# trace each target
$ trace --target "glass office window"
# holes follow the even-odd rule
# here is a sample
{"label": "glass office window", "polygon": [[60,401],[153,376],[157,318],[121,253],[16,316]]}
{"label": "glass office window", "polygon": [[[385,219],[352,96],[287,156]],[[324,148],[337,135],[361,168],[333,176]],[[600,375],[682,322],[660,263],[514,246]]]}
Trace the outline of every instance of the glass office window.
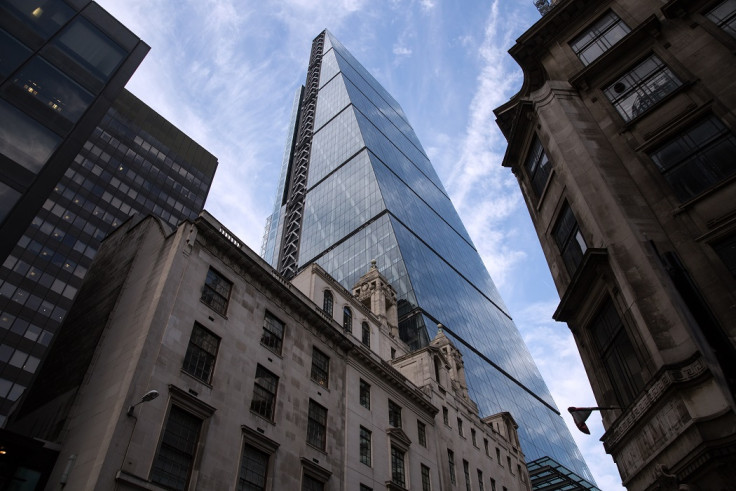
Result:
{"label": "glass office window", "polygon": [[0,182],[0,222],[2,222],[7,215],[20,197],[22,194],[2,182]]}
{"label": "glass office window", "polygon": [[682,83],[666,65],[656,55],[651,55],[626,73],[603,91],[605,95],[625,121],[629,121],[644,113],[658,102],[677,89]]}
{"label": "glass office window", "polygon": [[31,55],[31,51],[16,39],[0,28],[0,81],[11,74],[21,63]]}
{"label": "glass office window", "polygon": [[65,29],[54,41],[61,49],[92,73],[102,80],[107,80],[119,65],[124,58],[126,53],[123,49],[90,23],[82,18],[78,18]]}
{"label": "glass office window", "polygon": [[589,64],[609,49],[630,32],[630,28],[614,13],[609,11],[574,39],[570,44],[575,53],[585,65]]}
{"label": "glass office window", "polygon": [[71,19],[75,11],[63,2],[58,0],[39,0],[31,2],[27,0],[5,0],[2,6],[17,16],[25,25],[44,38],[48,38],[70,19]]}
{"label": "glass office window", "polygon": [[718,4],[706,13],[706,17],[715,23],[720,28],[730,35],[736,38],[736,0],[725,0]]}
{"label": "glass office window", "polygon": [[0,145],[0,153],[35,174],[39,172],[61,142],[61,138],[6,102],[0,100]]}

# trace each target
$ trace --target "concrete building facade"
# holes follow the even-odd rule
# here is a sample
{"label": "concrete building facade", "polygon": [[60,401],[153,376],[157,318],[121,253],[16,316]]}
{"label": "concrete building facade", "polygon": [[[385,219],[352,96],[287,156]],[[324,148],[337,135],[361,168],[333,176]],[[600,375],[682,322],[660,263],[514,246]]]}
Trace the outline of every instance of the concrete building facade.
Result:
{"label": "concrete building facade", "polygon": [[507,412],[481,419],[464,383],[462,356],[441,330],[429,346],[413,353],[398,337],[396,293],[374,265],[350,291],[343,288],[315,264],[301,271],[290,284],[216,220],[206,213],[174,230],[157,218],[131,219],[104,241],[85,283],[13,429],[60,445],[60,454],[46,489],[57,489],[62,482],[69,489],[302,489],[306,490],[433,489],[471,488],[492,491],[527,491],[531,489],[515,421]]}
{"label": "concrete building facade", "polygon": [[553,316],[567,323],[574,336],[599,406],[613,408],[602,412],[604,426],[603,445],[614,458],[627,489],[732,489],[736,454],[736,418],[734,400],[736,347],[736,222],[733,196],[736,192],[736,81],[736,2],[731,0],[701,1],[557,1],[542,18],[518,39],[509,52],[525,72],[521,91],[494,112],[509,145],[502,163],[516,175],[562,301]]}

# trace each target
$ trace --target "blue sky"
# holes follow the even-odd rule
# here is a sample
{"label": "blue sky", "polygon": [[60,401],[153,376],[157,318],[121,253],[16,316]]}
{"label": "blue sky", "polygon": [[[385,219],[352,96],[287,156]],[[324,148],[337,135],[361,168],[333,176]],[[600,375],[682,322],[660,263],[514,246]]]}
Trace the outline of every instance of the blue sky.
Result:
{"label": "blue sky", "polygon": [[578,432],[564,407],[596,405],[569,329],[551,319],[559,299],[514,176],[500,165],[506,144],[494,121],[493,111],[521,88],[522,74],[507,52],[516,38],[541,17],[530,0],[463,1],[425,0],[190,0],[96,0],[152,47],[151,51],[126,87],[219,158],[219,167],[205,208],[256,251],[260,250],[264,224],[273,204],[294,91],[304,82],[311,41],[324,27],[330,30],[401,104],[453,201],[520,330],[601,489],[608,491],[623,489],[612,458],[605,454],[599,439],[604,431],[597,413],[590,417],[591,437]]}

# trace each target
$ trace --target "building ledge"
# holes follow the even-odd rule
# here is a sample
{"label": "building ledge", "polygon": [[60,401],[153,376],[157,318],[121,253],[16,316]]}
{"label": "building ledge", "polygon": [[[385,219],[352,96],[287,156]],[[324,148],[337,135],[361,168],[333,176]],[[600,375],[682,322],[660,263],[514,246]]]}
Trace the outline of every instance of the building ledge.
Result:
{"label": "building ledge", "polygon": [[165,491],[166,488],[160,487],[144,478],[126,472],[122,470],[118,470],[115,476],[115,481],[121,483],[131,486],[135,489],[154,491]]}
{"label": "building ledge", "polygon": [[559,322],[567,322],[577,311],[580,305],[585,302],[586,297],[590,291],[590,287],[601,275],[604,271],[608,270],[608,253],[606,249],[598,248],[590,248],[586,252],[563,296],[556,310],[553,315],[554,319]]}

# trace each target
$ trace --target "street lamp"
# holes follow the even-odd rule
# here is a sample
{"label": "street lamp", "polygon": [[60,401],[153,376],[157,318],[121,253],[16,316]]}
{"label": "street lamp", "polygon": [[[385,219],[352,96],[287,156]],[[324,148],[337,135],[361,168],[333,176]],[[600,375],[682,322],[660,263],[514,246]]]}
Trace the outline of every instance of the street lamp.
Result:
{"label": "street lamp", "polygon": [[134,416],[133,412],[135,407],[136,406],[145,402],[148,402],[155,399],[159,396],[159,392],[156,390],[151,390],[144,395],[139,402],[133,404],[128,408],[127,415],[130,416]]}

